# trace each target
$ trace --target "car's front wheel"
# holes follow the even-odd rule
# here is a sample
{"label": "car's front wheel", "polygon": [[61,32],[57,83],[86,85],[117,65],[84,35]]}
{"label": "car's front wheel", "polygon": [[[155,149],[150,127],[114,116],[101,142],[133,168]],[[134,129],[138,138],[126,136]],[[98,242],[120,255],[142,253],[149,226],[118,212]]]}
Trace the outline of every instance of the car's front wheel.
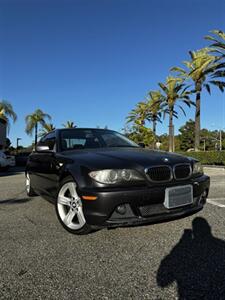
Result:
{"label": "car's front wheel", "polygon": [[71,233],[78,234],[86,234],[91,231],[91,227],[86,222],[85,217],[83,211],[82,202],[77,192],[77,186],[72,177],[66,177],[62,182],[59,189],[56,202],[55,204],[56,210],[57,215],[60,222],[66,230]]}
{"label": "car's front wheel", "polygon": [[33,189],[31,185],[31,181],[29,173],[26,173],[25,183],[26,187],[26,192],[29,197],[37,196],[36,195],[36,194]]}

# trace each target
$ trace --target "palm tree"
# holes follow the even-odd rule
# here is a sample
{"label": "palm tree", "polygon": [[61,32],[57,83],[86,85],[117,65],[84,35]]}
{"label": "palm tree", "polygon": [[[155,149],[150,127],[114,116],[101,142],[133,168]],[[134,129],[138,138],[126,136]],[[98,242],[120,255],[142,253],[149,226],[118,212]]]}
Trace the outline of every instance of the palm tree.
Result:
{"label": "palm tree", "polygon": [[25,117],[26,127],[26,129],[25,130],[28,135],[32,135],[34,130],[35,132],[35,145],[37,144],[38,130],[38,125],[39,123],[42,127],[46,125],[45,119],[47,119],[51,120],[51,116],[49,114],[45,113],[40,109],[38,109],[33,112],[35,113],[30,114]]}
{"label": "palm tree", "polygon": [[195,102],[196,106],[195,119],[195,150],[198,151],[200,143],[200,130],[201,128],[200,123],[201,101],[201,92],[204,87],[210,94],[210,85],[212,84],[220,88],[222,92],[225,86],[225,83],[217,80],[213,80],[213,74],[222,68],[224,64],[219,62],[220,58],[216,56],[211,54],[213,50],[208,48],[204,48],[197,51],[191,51],[189,52],[191,59],[190,61],[185,61],[183,62],[186,67],[185,69],[178,67],[174,67],[170,70],[173,71],[178,72],[178,76],[187,81],[192,81],[194,85],[194,91],[196,94],[196,98]]}
{"label": "palm tree", "polygon": [[156,125],[158,121],[160,121],[161,114],[160,109],[160,100],[162,96],[160,92],[161,91],[150,91],[146,100],[147,101],[142,101],[137,104],[135,109],[132,110],[129,114],[127,118],[127,123],[132,122],[136,125],[136,126],[141,127],[145,126],[146,122],[147,121],[153,124],[152,127],[153,134],[154,138],[153,139],[153,143],[152,147],[154,148],[155,141],[156,137]]}
{"label": "palm tree", "polygon": [[14,123],[17,119],[17,116],[13,109],[12,105],[7,101],[6,100],[2,100],[1,102],[0,100],[0,120],[4,123],[5,123],[9,130],[10,124],[10,117]]}
{"label": "palm tree", "polygon": [[205,39],[214,42],[209,46],[212,47],[217,51],[214,52],[220,53],[224,58],[225,54],[225,32],[224,32],[221,30],[213,30],[209,32],[213,33],[212,34],[212,36],[209,35],[205,36]]}
{"label": "palm tree", "polygon": [[183,102],[189,107],[193,104],[195,104],[189,99],[190,92],[186,90],[188,88],[184,88],[183,80],[180,78],[170,76],[166,78],[166,82],[165,84],[161,83],[159,83],[159,85],[162,90],[162,96],[164,100],[160,100],[161,106],[162,111],[164,112],[164,117],[167,112],[169,115],[169,151],[172,152],[175,150],[174,143],[174,132],[173,117],[178,117],[178,113],[175,110],[175,106],[177,106],[181,109],[185,116],[185,112],[183,108],[179,103],[178,105],[178,101],[182,101]]}
{"label": "palm tree", "polygon": [[53,124],[51,123],[45,123],[42,128],[42,130],[39,135],[41,137],[50,132],[54,130],[55,130],[55,128]]}
{"label": "palm tree", "polygon": [[[134,128],[136,128],[136,131],[139,132],[139,136],[141,132],[146,132],[144,131],[148,128],[145,127],[146,121],[150,121],[150,115],[148,102],[141,101],[137,103],[136,107],[132,110],[131,111],[126,119],[127,119],[127,123],[131,123],[130,122],[134,123],[133,129]],[[143,135],[141,133],[141,135],[143,139]],[[150,142],[146,143],[149,144],[149,143]]]}
{"label": "palm tree", "polygon": [[136,125],[140,126],[144,126],[146,121],[149,120],[149,108],[146,102],[140,101],[142,102],[138,102],[135,108],[132,110],[131,111],[126,119],[127,119],[127,123],[133,122]]}
{"label": "palm tree", "polygon": [[152,128],[154,135],[155,138],[156,136],[156,130],[157,122],[161,122],[161,117],[162,113],[161,108],[161,103],[163,99],[161,92],[158,90],[156,91],[150,91],[148,94],[148,105],[150,114],[150,118],[152,122],[153,126]]}
{"label": "palm tree", "polygon": [[[225,77],[225,61],[224,63],[225,55],[225,32],[224,32],[220,30],[211,30],[212,36],[209,35],[205,36],[205,39],[212,41],[212,44],[209,46],[212,48],[212,52],[218,54],[216,55],[220,55],[221,60],[223,60],[223,64],[220,65],[220,70],[215,71],[212,76],[214,78]],[[222,92],[224,89],[224,85],[219,82],[218,81],[218,85]]]}
{"label": "palm tree", "polygon": [[64,124],[61,125],[65,128],[76,128],[77,126],[73,123],[75,122],[69,121],[68,121]]}

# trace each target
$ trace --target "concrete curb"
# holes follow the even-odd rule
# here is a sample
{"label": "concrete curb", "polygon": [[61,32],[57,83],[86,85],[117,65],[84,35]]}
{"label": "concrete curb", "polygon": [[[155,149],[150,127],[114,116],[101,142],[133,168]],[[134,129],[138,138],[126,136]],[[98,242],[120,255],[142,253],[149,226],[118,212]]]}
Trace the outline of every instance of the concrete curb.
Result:
{"label": "concrete curb", "polygon": [[225,169],[225,166],[221,166],[217,165],[219,166],[215,165],[203,165],[204,168],[208,168],[219,169]]}

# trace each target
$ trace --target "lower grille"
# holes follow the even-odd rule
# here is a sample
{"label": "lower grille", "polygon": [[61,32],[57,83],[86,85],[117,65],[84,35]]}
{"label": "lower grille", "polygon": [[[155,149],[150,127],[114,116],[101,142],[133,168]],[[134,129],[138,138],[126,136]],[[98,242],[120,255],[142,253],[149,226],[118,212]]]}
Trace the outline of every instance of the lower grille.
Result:
{"label": "lower grille", "polygon": [[167,211],[165,207],[164,208],[163,204],[156,204],[154,205],[150,205],[140,206],[139,209],[140,213],[142,217],[147,217],[156,215],[166,213]]}
{"label": "lower grille", "polygon": [[150,180],[154,182],[161,182],[168,181],[172,180],[172,171],[170,167],[168,166],[154,166],[156,167],[152,167],[147,170],[147,174]]}

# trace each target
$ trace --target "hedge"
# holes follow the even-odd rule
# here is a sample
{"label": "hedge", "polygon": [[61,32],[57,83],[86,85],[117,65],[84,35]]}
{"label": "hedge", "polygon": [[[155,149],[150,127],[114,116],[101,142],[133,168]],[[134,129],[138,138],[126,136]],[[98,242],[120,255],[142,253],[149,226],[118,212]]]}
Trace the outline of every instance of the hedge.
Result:
{"label": "hedge", "polygon": [[179,153],[183,155],[188,156],[195,158],[205,165],[221,165],[225,166],[225,151],[208,151],[202,152],[204,151],[200,151],[198,152],[185,152]]}

